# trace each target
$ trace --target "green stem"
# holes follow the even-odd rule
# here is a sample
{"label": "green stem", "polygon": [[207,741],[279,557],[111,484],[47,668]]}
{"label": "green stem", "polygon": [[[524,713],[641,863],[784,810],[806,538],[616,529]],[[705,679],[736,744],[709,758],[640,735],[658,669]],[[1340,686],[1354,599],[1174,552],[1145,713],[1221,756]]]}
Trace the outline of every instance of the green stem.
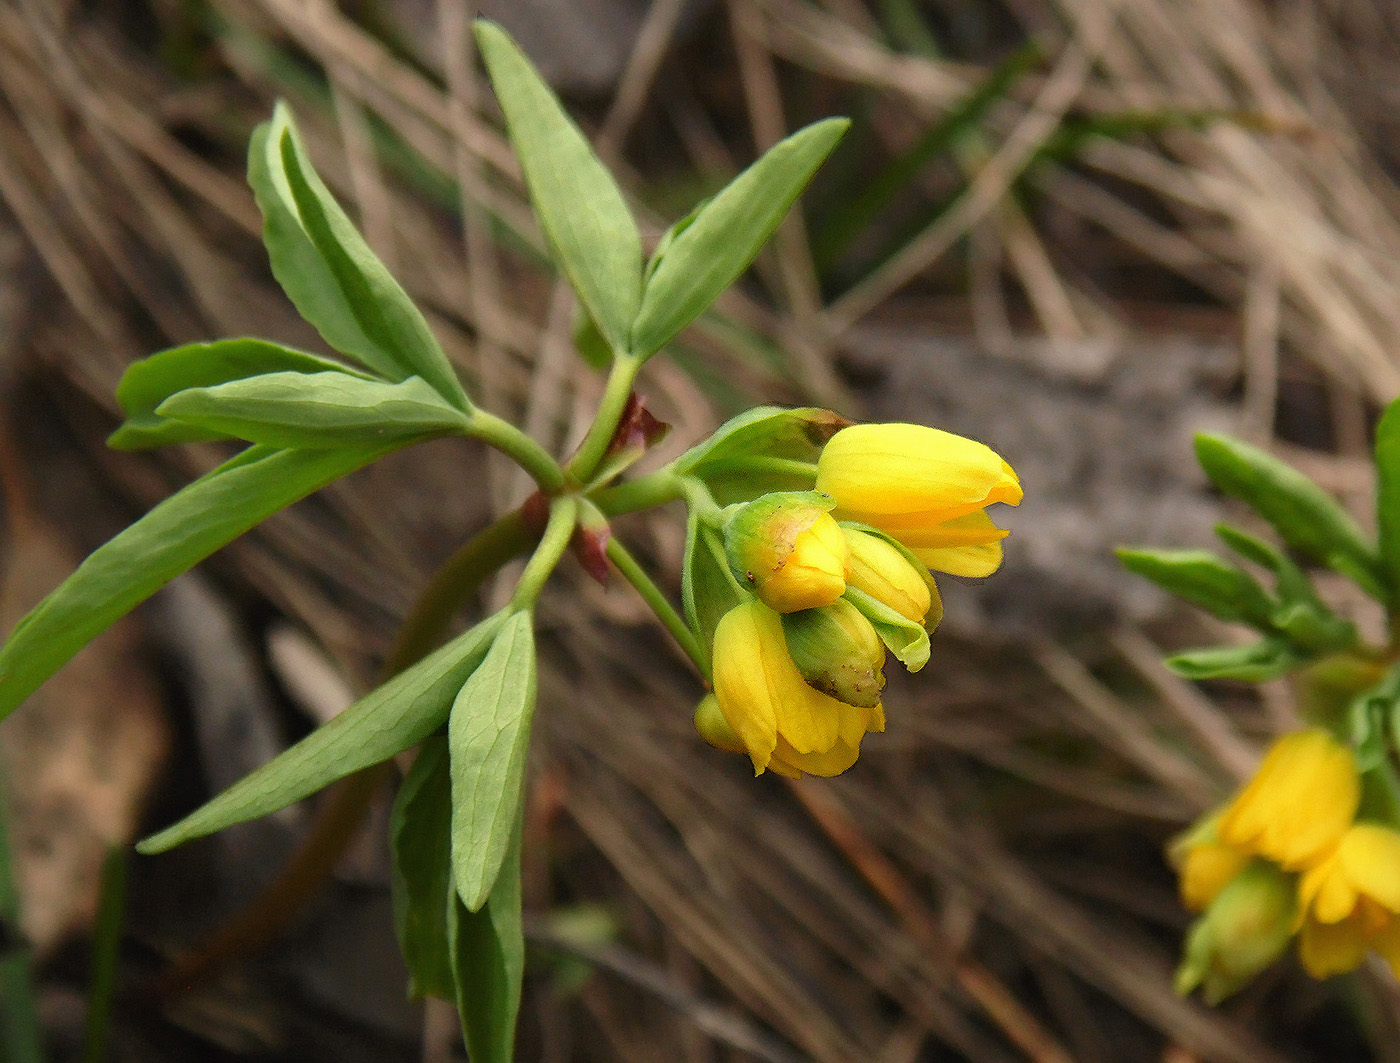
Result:
{"label": "green stem", "polygon": [[607,556],[619,571],[638,592],[703,676],[708,674],[708,661],[697,637],[664,594],[617,537],[610,537],[605,550]]}
{"label": "green stem", "polygon": [[535,440],[512,424],[481,409],[475,409],[471,415],[471,424],[468,434],[507,454],[529,473],[545,494],[556,494],[563,489],[567,477],[556,460]]}
{"label": "green stem", "polygon": [[127,888],[127,871],[126,852],[120,847],[112,847],[102,868],[100,902],[95,926],[91,982],[85,1026],[82,1060],[86,1063],[102,1063],[106,1059],[112,1004],[115,990]]}
{"label": "green stem", "polygon": [[548,578],[558,563],[569,543],[577,525],[579,505],[576,497],[566,496],[553,500],[547,526],[539,543],[521,575],[510,603],[512,611],[532,609]]}
{"label": "green stem", "polygon": [[685,490],[682,480],[669,466],[637,479],[599,490],[589,495],[589,499],[604,515],[609,517],[653,508],[685,497]]}
{"label": "green stem", "polygon": [[386,681],[425,656],[443,642],[453,617],[484,580],[507,562],[527,551],[534,539],[520,511],[516,510],[503,516],[468,540],[436,570],[402,624],[381,667],[379,680]]}
{"label": "green stem", "polygon": [[579,483],[587,483],[605,455],[623,414],[642,360],[630,355],[619,355],[614,361],[595,419],[579,449],[565,469],[566,474]]}

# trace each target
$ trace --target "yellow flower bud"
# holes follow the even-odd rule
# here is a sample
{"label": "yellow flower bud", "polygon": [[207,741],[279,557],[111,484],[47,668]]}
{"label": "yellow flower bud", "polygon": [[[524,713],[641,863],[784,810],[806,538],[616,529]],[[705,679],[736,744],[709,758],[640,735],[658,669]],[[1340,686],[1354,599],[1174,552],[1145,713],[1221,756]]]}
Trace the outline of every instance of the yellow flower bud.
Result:
{"label": "yellow flower bud", "polygon": [[720,712],[750,757],[757,775],[770,767],[781,774],[800,776],[803,772],[826,776],[838,774],[855,763],[861,740],[868,730],[884,728],[881,709],[848,705],[810,687],[789,656],[780,615],[758,601],[748,601],[728,611],[716,627],[713,650],[713,688]]}
{"label": "yellow flower bud", "polygon": [[1254,777],[1220,816],[1218,836],[1226,845],[1271,859],[1287,869],[1300,870],[1318,863],[1340,842],[1355,817],[1360,798],[1360,778],[1353,753],[1321,730],[1312,729],[1285,735],[1270,748]]}
{"label": "yellow flower bud", "polygon": [[1224,888],[1188,932],[1183,960],[1175,979],[1176,989],[1182,996],[1201,986],[1206,1000],[1213,1005],[1238,990],[1283,953],[1292,935],[1297,902],[1293,877],[1269,862],[1256,859]]}
{"label": "yellow flower bud", "polygon": [[762,602],[781,613],[830,605],[843,594],[849,549],[841,529],[829,512],[833,502],[815,493],[769,493],[737,509],[725,522],[724,533],[729,564],[736,577],[751,587]]}
{"label": "yellow flower bud", "polygon": [[1205,818],[1171,843],[1167,854],[1179,873],[1179,890],[1184,905],[1191,911],[1203,912],[1216,897],[1251,862],[1251,855],[1220,842],[1217,832],[1219,813]]}
{"label": "yellow flower bud", "polygon": [[787,648],[798,670],[810,686],[847,704],[871,708],[880,704],[880,697],[885,681],[882,669],[885,657],[885,646],[869,620],[853,605],[843,598],[829,606],[783,614],[782,623]]}
{"label": "yellow flower bud", "polygon": [[1376,823],[1358,822],[1348,830],[1332,852],[1304,874],[1299,884],[1300,960],[1316,979],[1356,968],[1372,945],[1395,967],[1400,961],[1400,832]]}
{"label": "yellow flower bud", "polygon": [[847,584],[869,595],[913,622],[933,628],[942,617],[942,604],[932,580],[913,566],[899,549],[879,536],[852,528],[843,528],[850,553],[848,567]]}
{"label": "yellow flower bud", "polygon": [[1023,493],[1013,470],[993,450],[973,440],[928,427],[909,424],[865,424],[842,429],[825,445],[818,462],[817,490],[831,495],[844,514],[881,528],[889,518],[918,517],[905,523],[935,524],[985,508],[995,502],[1019,503]]}

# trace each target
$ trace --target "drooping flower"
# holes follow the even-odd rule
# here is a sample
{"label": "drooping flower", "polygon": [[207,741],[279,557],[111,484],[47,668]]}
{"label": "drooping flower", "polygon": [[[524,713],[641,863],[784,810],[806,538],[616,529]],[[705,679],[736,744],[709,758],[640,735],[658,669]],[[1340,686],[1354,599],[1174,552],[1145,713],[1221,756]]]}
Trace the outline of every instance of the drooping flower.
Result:
{"label": "drooping flower", "polygon": [[849,548],[847,585],[861,591],[894,610],[907,619],[933,629],[941,618],[943,607],[936,587],[925,571],[918,570],[898,548],[879,536],[855,528],[845,527],[844,532]]}
{"label": "drooping flower", "polygon": [[724,534],[728,560],[736,578],[747,584],[764,603],[781,613],[830,605],[843,594],[849,549],[841,529],[829,512],[835,502],[812,492],[774,492],[739,507],[726,519]]}
{"label": "drooping flower", "polygon": [[1302,870],[1317,864],[1335,848],[1352,824],[1360,799],[1360,776],[1352,752],[1318,728],[1284,735],[1269,750],[1253,778],[1222,813],[1217,829],[1220,841],[1239,850],[1263,856],[1290,870]]}
{"label": "drooping flower", "polygon": [[713,651],[713,680],[716,702],[722,717],[749,756],[758,775],[768,768],[786,775],[836,775],[850,767],[858,757],[861,739],[868,730],[883,730],[884,720],[881,708],[850,705],[822,693],[807,683],[789,655],[779,614],[756,600],[736,606],[722,617],[715,631]]}
{"label": "drooping flower", "polygon": [[836,499],[838,518],[876,526],[906,544],[931,568],[960,575],[988,575],[1000,565],[1002,531],[986,516],[985,507],[998,502],[1019,505],[1023,492],[1013,469],[993,451],[981,443],[933,428],[909,424],[852,425],[833,436],[819,456],[816,488]]}
{"label": "drooping flower", "polygon": [[1369,948],[1375,948],[1400,976],[1400,832],[1378,823],[1358,822],[1351,826],[1331,853],[1305,873],[1299,883],[1300,910],[1298,919],[1300,960],[1312,976],[1320,978],[1356,968]]}

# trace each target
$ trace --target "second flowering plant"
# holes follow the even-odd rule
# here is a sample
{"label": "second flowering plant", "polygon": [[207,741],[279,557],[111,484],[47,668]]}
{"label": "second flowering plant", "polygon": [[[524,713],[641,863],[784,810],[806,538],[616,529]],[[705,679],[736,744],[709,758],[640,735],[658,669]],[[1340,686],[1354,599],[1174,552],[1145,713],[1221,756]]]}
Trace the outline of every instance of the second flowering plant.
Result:
{"label": "second flowering plant", "polygon": [[[304,352],[261,338],[228,339],[167,349],[129,367],[117,391],[126,419],[110,440],[124,450],[199,440],[227,445],[231,456],[100,548],[14,628],[0,652],[0,718],[9,713],[87,642],[161,586],[281,508],[394,450],[447,435],[474,438],[510,456],[536,483],[530,500],[465,541],[427,585],[391,648],[380,685],[291,748],[137,848],[150,854],[285,807],[332,783],[417,749],[394,803],[391,822],[395,924],[415,993],[455,1000],[472,1063],[510,1061],[524,969],[520,866],[526,763],[537,693],[534,608],[567,552],[600,580],[616,572],[640,593],[710,688],[694,718],[711,744],[748,755],[755,771],[832,776],[852,766],[867,732],[882,730],[885,651],[914,671],[924,666],[943,607],[930,571],[987,576],[1000,564],[1002,536],[986,509],[1021,500],[1021,487],[1003,459],[982,444],[918,425],[854,425],[829,410],[759,407],[739,416],[663,470],[624,481],[628,468],[665,432],[633,388],[640,369],[744,271],[847,128],[832,118],[792,134],[664,234],[649,257],[623,194],[535,69],[501,29],[483,21],[476,38],[555,264],[578,298],[581,348],[604,351],[608,375],[594,422],[575,453],[561,461],[514,425],[474,403],[417,307],[380,262],[317,174],[285,105],[252,134],[248,171],[274,276],[334,356]],[[610,528],[613,517],[678,500],[689,508],[680,611]],[[515,556],[528,558],[503,608],[449,639],[450,622],[485,580]]]}

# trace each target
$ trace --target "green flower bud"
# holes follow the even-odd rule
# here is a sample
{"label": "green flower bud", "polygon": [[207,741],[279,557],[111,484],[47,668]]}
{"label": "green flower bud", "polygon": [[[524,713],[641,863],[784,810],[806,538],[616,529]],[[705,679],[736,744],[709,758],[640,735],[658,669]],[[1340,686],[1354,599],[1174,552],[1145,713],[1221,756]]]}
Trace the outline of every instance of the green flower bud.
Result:
{"label": "green flower bud", "polygon": [[1255,860],[1224,887],[1188,932],[1183,960],[1175,976],[1175,988],[1182,996],[1201,986],[1206,1001],[1212,1005],[1235,993],[1283,953],[1294,933],[1298,901],[1295,877],[1269,861]]}
{"label": "green flower bud", "polygon": [[699,704],[694,714],[693,721],[697,731],[708,744],[723,751],[741,753],[747,751],[744,743],[730,725],[722,713],[715,694],[708,694]]}
{"label": "green flower bud", "polygon": [[829,513],[834,504],[828,497],[810,492],[774,492],[734,509],[723,525],[727,557],[735,578],[751,588],[762,603],[781,613],[830,605],[844,593],[849,548],[842,530]]}
{"label": "green flower bud", "polygon": [[847,600],[839,599],[828,606],[784,614],[782,621],[788,652],[807,683],[817,690],[847,704],[867,708],[878,706],[885,681],[882,670],[886,649],[871,623]]}

